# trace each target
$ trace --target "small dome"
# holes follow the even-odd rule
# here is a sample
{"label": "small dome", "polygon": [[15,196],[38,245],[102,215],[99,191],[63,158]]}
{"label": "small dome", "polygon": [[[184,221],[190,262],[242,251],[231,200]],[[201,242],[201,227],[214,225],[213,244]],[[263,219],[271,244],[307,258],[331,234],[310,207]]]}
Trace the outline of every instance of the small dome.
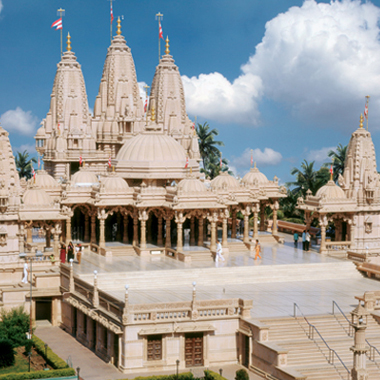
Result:
{"label": "small dome", "polygon": [[232,176],[227,172],[223,172],[220,174],[211,181],[211,188],[214,189],[222,189],[227,188],[225,189],[237,188],[240,186],[238,181]]}
{"label": "small dome", "polygon": [[186,178],[182,180],[181,180],[178,185],[178,190],[180,190],[184,192],[206,192],[208,191],[205,185],[199,180],[195,178]]}
{"label": "small dome", "polygon": [[251,168],[249,172],[243,177],[242,182],[243,184],[248,185],[254,185],[257,180],[258,185],[267,183],[268,181],[267,177],[262,173],[255,167],[253,168]]}
{"label": "small dome", "polygon": [[335,181],[330,180],[327,184],[319,189],[316,194],[316,197],[320,197],[318,198],[324,197],[332,199],[346,199],[346,196],[343,190],[338,186],[333,182]]}
{"label": "small dome", "polygon": [[110,176],[102,178],[101,181],[105,191],[119,192],[124,191],[129,189],[129,187],[126,181],[120,177],[113,175],[114,176]]}
{"label": "small dome", "polygon": [[59,188],[60,186],[56,180],[44,170],[38,170],[36,174],[35,184],[40,188],[42,189],[46,189]]}
{"label": "small dome", "polygon": [[124,144],[118,153],[115,161],[135,161],[162,162],[175,161],[180,163],[180,165],[184,165],[186,160],[186,154],[184,148],[172,137],[165,134],[149,133],[144,133],[136,136]]}
{"label": "small dome", "polygon": [[36,134],[36,138],[45,138],[46,136],[45,129],[44,127],[40,127],[37,131]]}
{"label": "small dome", "polygon": [[52,198],[42,189],[38,188],[33,188],[26,190],[23,196],[23,201],[24,205],[30,206],[34,206],[36,208],[39,206],[48,206],[46,205],[52,206],[53,202]]}
{"label": "small dome", "polygon": [[100,182],[99,181],[96,175],[92,172],[81,168],[80,170],[73,175],[71,179],[72,183],[76,185],[77,186],[91,186],[96,185]]}

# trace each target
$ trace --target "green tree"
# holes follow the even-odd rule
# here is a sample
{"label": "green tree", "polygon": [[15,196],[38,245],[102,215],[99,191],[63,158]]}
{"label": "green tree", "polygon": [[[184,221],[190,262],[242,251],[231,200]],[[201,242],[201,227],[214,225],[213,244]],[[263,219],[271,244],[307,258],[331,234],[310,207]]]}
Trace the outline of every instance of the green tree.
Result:
{"label": "green tree", "polygon": [[15,362],[15,353],[12,344],[9,340],[0,340],[0,368],[8,367],[12,366]]}
{"label": "green tree", "polygon": [[218,135],[218,130],[214,128],[215,129],[210,129],[209,125],[206,121],[203,125],[199,123],[196,127],[196,131],[198,136],[199,147],[200,153],[203,163],[203,167],[206,173],[207,172],[209,164],[211,160],[215,160],[215,158],[219,159],[220,155],[220,151],[217,146],[224,146],[224,143],[220,141],[215,141],[214,137]]}
{"label": "green tree", "polygon": [[0,340],[10,340],[14,348],[25,345],[27,340],[26,338],[26,334],[29,330],[29,324],[30,322],[29,315],[24,312],[23,306],[19,306],[21,307],[14,308],[8,311],[2,309],[0,313],[1,322],[0,323]]}
{"label": "green tree", "polygon": [[304,222],[303,215],[303,211],[299,210],[296,208],[297,204],[297,200],[299,196],[299,194],[293,193],[288,187],[287,192],[287,197],[283,198],[282,197],[279,201],[280,209],[282,212],[283,217],[281,218],[280,214],[278,215],[279,219],[283,219],[283,220],[291,222],[300,223],[302,224]]}
{"label": "green tree", "polygon": [[[336,183],[337,181],[340,173],[342,176],[344,172],[344,166],[346,157],[347,149],[347,144],[346,146],[342,146],[342,144],[339,144],[336,149],[335,151],[331,149],[328,153],[328,156],[332,158],[333,162],[333,179]],[[331,164],[327,163],[324,165],[329,168]]]}
{"label": "green tree", "polygon": [[220,165],[220,157],[213,155],[215,154],[210,154],[212,155],[209,155],[206,161],[207,163],[206,168],[202,169],[201,168],[201,172],[205,173],[208,178],[209,176],[211,180],[212,179],[219,175],[222,172],[227,172],[232,175],[233,173],[229,171],[228,163],[228,159],[222,158],[222,168]]}
{"label": "green tree", "polygon": [[329,178],[329,172],[326,167],[322,167],[320,170],[316,171],[314,167],[315,162],[308,163],[307,160],[304,160],[301,165],[301,169],[295,168],[292,169],[291,174],[296,176],[296,181],[287,183],[288,186],[295,186],[291,191],[295,194],[300,196],[301,195],[305,197],[307,190],[311,190],[312,194],[315,195],[319,188],[326,184]]}
{"label": "green tree", "polygon": [[19,174],[20,179],[24,177],[29,180],[32,176],[32,171],[33,163],[37,162],[36,158],[33,157],[29,158],[29,154],[25,149],[23,153],[19,152],[18,151],[15,160],[17,170]]}

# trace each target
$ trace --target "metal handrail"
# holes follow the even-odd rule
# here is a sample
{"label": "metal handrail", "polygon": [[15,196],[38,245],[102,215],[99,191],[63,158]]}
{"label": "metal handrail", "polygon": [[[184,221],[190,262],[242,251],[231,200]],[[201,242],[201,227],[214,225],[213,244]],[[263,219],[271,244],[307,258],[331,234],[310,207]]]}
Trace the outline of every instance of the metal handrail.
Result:
{"label": "metal handrail", "polygon": [[349,327],[349,331],[347,335],[350,337],[352,337],[352,323],[350,321],[339,306],[336,302],[336,301],[333,300],[332,303],[332,314],[335,315],[335,306],[337,307],[340,312],[346,320],[348,323]]}
{"label": "metal handrail", "polygon": [[318,330],[314,325],[310,323],[302,312],[300,308],[297,303],[294,303],[294,318],[298,319],[297,318],[297,308],[306,322],[309,326],[309,333],[308,338],[314,340],[314,336],[313,332],[316,331],[318,335],[329,351],[329,355],[328,362],[330,364],[334,364],[334,354],[338,359],[345,369],[347,373],[347,380],[350,380],[351,376],[350,375],[350,371],[344,363],[336,351],[329,346]]}
{"label": "metal handrail", "polygon": [[[352,324],[343,312],[339,306],[335,301],[332,301],[332,312],[334,316],[335,314],[334,306],[336,306],[349,324],[349,331],[348,336],[352,337]],[[370,344],[368,340],[366,338],[365,340],[366,342],[370,348],[370,353],[369,358],[370,360],[374,360],[375,356],[375,352],[377,352],[380,357],[380,352],[374,345]]]}

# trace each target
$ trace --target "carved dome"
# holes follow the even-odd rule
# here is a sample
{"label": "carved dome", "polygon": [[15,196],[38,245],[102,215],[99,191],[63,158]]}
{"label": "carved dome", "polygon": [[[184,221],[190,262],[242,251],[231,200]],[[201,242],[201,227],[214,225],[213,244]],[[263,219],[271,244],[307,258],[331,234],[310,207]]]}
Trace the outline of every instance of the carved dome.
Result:
{"label": "carved dome", "polygon": [[43,126],[41,127],[37,130],[35,138],[37,139],[40,138],[45,138],[46,136],[45,129]]}
{"label": "carved dome", "polygon": [[335,181],[330,180],[327,184],[319,189],[316,194],[316,197],[320,197],[318,198],[325,197],[331,199],[346,199],[346,196],[343,190],[338,186],[333,182]]}
{"label": "carved dome", "polygon": [[59,188],[60,186],[56,180],[44,170],[38,170],[36,174],[35,184],[40,188],[42,189],[46,189]]}
{"label": "carved dome", "polygon": [[214,178],[211,182],[211,188],[214,189],[222,189],[226,188],[227,189],[238,188],[240,185],[238,181],[232,176],[226,172],[222,172],[221,174]]}
{"label": "carved dome", "polygon": [[159,162],[165,163],[166,162],[178,162],[180,166],[185,166],[186,156],[184,148],[173,138],[165,134],[145,133],[136,136],[124,144],[117,155],[116,161],[135,161],[140,162],[145,161],[158,163]]}
{"label": "carved dome", "polygon": [[104,189],[104,191],[121,192],[129,189],[129,187],[126,181],[120,177],[116,176],[117,175],[113,175],[111,176],[105,177],[101,179],[101,183]]}
{"label": "carved dome", "polygon": [[183,192],[206,192],[208,191],[205,185],[199,179],[193,178],[186,178],[182,180],[181,180],[178,185],[178,190],[182,191]]}
{"label": "carved dome", "polygon": [[266,176],[262,173],[255,167],[253,168],[251,168],[249,172],[243,177],[242,182],[243,184],[248,185],[254,185],[257,181],[257,184],[264,184],[268,182],[268,180]]}
{"label": "carved dome", "polygon": [[44,190],[39,188],[34,187],[25,191],[24,195],[23,196],[23,204],[27,206],[32,206],[35,208],[39,206],[50,206],[54,203],[52,199]]}
{"label": "carved dome", "polygon": [[81,168],[80,170],[73,175],[71,179],[72,183],[76,185],[77,186],[91,186],[96,185],[100,182],[99,181],[96,175],[92,172]]}

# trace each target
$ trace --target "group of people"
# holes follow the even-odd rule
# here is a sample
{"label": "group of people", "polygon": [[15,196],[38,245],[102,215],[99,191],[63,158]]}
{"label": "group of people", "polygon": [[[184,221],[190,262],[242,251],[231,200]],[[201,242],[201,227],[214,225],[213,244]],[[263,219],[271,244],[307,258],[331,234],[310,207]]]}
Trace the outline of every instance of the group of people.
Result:
{"label": "group of people", "polygon": [[71,259],[75,261],[75,255],[79,265],[80,263],[81,265],[81,259],[83,247],[80,243],[78,244],[74,247],[74,245],[71,240],[69,244],[66,249],[66,245],[64,244],[61,245],[60,254],[60,259],[61,263],[65,263],[67,261],[69,264]]}
{"label": "group of people", "polygon": [[[224,257],[222,255],[223,249],[222,251],[222,246],[219,240],[217,242],[215,259],[215,263],[218,264],[219,260],[225,261]],[[260,255],[262,252],[261,246],[258,239],[256,239],[255,252],[255,256],[254,260],[257,260],[257,258],[262,258]]]}
{"label": "group of people", "polygon": [[[304,230],[301,237],[302,239],[302,249],[305,251],[309,251],[310,246],[311,236],[308,230]],[[294,236],[294,247],[297,248],[298,248],[298,244],[299,236],[298,232],[295,232],[293,238]]]}

